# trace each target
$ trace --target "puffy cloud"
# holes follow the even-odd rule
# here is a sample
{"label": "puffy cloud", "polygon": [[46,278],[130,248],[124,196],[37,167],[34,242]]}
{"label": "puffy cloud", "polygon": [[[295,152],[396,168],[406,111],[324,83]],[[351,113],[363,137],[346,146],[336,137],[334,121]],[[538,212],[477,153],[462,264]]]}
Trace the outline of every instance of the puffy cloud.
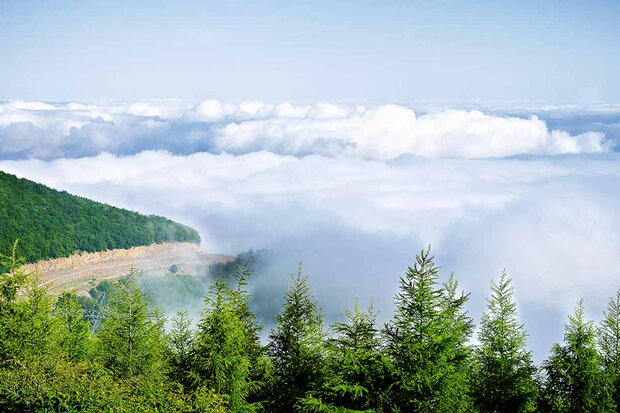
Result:
{"label": "puffy cloud", "polygon": [[562,131],[549,131],[545,123],[534,116],[528,119],[513,117],[501,117],[486,115],[479,111],[450,110],[431,113],[419,117],[410,109],[395,105],[386,105],[370,110],[361,110],[346,117],[320,118],[315,116],[277,117],[228,124],[216,130],[215,137],[216,147],[223,151],[243,152],[247,148],[268,150],[277,153],[299,155],[314,153],[336,156],[349,155],[372,159],[387,159],[409,153],[427,157],[479,158],[490,157],[503,157],[518,154],[555,154],[605,152],[610,148],[602,133],[590,132],[574,136]]}
{"label": "puffy cloud", "polygon": [[142,212],[161,214],[199,228],[207,251],[233,253],[252,248],[267,248],[276,255],[271,275],[254,286],[269,310],[276,311],[290,271],[303,260],[330,320],[339,317],[347,300],[373,295],[385,318],[389,315],[398,275],[410,264],[416,251],[431,242],[445,271],[455,270],[463,286],[472,292],[472,314],[479,317],[490,280],[505,266],[513,276],[536,354],[542,358],[552,341],[560,338],[563,314],[583,294],[595,315],[600,312],[608,295],[619,286],[612,270],[619,267],[620,222],[617,212],[620,206],[620,154],[611,151],[619,136],[620,107],[585,108],[548,106],[471,108],[429,107],[319,103],[307,104],[249,102],[230,104],[210,100],[195,105],[180,101],[85,103],[7,102],[0,105],[0,160],[0,169],[86,197]]}
{"label": "puffy cloud", "polygon": [[620,154],[527,157],[523,159],[430,159],[409,155],[387,161],[348,157],[307,156],[298,157],[261,151],[241,155],[201,153],[177,155],[162,151],[146,151],[130,157],[105,154],[79,159],[1,161],[0,169],[84,196],[146,213],[162,214],[200,229],[206,251],[234,253],[251,248],[267,248],[277,257],[270,277],[259,281],[255,294],[266,298],[271,310],[278,310],[281,291],[286,287],[288,273],[302,260],[329,319],[337,318],[356,295],[374,297],[385,319],[389,314],[398,279],[419,249],[431,242],[445,274],[454,270],[462,286],[473,293],[470,308],[474,317],[480,315],[490,279],[506,267],[514,279],[523,319],[531,333],[530,339],[538,359],[544,356],[553,340],[561,338],[562,318],[582,295],[593,317],[601,313],[608,296],[619,287],[615,270],[619,267],[620,201],[616,190],[620,185]]}
{"label": "puffy cloud", "polygon": [[[584,130],[572,134],[561,129],[550,129],[545,121],[535,115],[524,113],[512,116],[484,113],[478,110],[435,109],[417,114],[409,107],[391,104],[379,106],[341,105],[326,103],[295,105],[290,103],[270,104],[251,102],[228,104],[211,99],[194,105],[180,101],[166,101],[100,104],[27,102],[10,102],[0,105],[0,158],[36,158],[47,159],[89,156],[104,152],[127,156],[146,150],[166,150],[180,155],[201,151],[216,153],[226,152],[241,154],[264,150],[283,155],[305,156],[309,154],[382,160],[400,156],[409,153],[430,158],[470,158],[503,157],[522,154],[556,154],[605,152],[611,150],[614,142],[598,130]],[[603,131],[615,131],[612,125]]]}

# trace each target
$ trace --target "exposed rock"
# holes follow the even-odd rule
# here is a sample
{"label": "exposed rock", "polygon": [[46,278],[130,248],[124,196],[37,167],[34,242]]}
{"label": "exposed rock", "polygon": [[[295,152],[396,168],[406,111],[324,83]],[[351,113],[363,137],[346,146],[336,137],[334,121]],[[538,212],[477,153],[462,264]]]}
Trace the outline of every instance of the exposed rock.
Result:
{"label": "exposed rock", "polygon": [[216,262],[226,262],[235,258],[220,254],[205,254],[198,245],[190,243],[165,243],[135,247],[128,249],[117,249],[99,252],[74,254],[68,257],[48,260],[22,266],[23,271],[36,274],[45,286],[53,293],[58,293],[65,290],[75,290],[79,293],[84,294],[97,283],[106,279],[114,279],[129,273],[133,268],[153,276],[166,274],[171,265],[176,265],[179,272],[194,275],[207,270],[208,266]]}

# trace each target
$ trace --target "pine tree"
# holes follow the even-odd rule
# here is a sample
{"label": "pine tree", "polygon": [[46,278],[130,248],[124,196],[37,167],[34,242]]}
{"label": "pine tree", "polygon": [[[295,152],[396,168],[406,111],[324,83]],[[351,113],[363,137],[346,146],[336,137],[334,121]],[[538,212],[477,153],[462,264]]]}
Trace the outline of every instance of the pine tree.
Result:
{"label": "pine tree", "polygon": [[15,241],[12,250],[11,255],[0,254],[0,362],[5,362],[19,355],[22,344],[21,342],[22,336],[21,332],[24,328],[20,311],[21,307],[17,301],[18,291],[26,286],[30,276],[19,269],[23,261],[16,256],[16,249],[19,242]]}
{"label": "pine tree", "polygon": [[172,319],[172,327],[168,337],[168,356],[171,368],[170,375],[173,380],[186,386],[191,385],[191,379],[190,374],[192,367],[193,345],[194,347],[193,336],[193,332],[190,327],[192,322],[188,317],[187,312],[180,310],[176,314]]}
{"label": "pine tree", "polygon": [[473,320],[467,313],[465,306],[469,299],[469,293],[459,292],[459,285],[452,273],[447,283],[443,284],[443,295],[440,307],[444,324],[443,340],[442,349],[445,353],[444,364],[445,371],[444,375],[445,385],[442,396],[437,404],[437,411],[446,412],[471,412],[473,405],[473,399],[470,395],[472,380],[472,364],[473,360],[472,351],[468,345],[474,326]]}
{"label": "pine tree", "polygon": [[522,324],[518,320],[517,309],[510,277],[503,270],[498,281],[493,281],[491,285],[491,296],[487,301],[487,311],[483,314],[479,334],[480,345],[476,352],[477,359],[475,388],[476,404],[481,413],[518,413],[535,411],[536,384],[534,378],[537,369],[533,365],[531,352],[527,351],[526,344],[527,335]]}
{"label": "pine tree", "polygon": [[73,361],[84,361],[88,355],[88,351],[90,342],[90,337],[89,322],[85,319],[82,307],[78,302],[75,293],[64,293],[58,299],[53,310],[53,314],[58,326],[56,337],[57,344],[62,351]]}
{"label": "pine tree", "polygon": [[610,395],[610,388],[603,369],[603,361],[596,348],[595,331],[592,322],[585,319],[584,314],[583,299],[578,304],[573,315],[569,315],[569,322],[565,325],[564,344],[553,344],[550,357],[544,363],[543,368],[546,374],[545,393],[545,401],[550,411],[565,413],[601,413],[614,411],[615,407]]}
{"label": "pine tree", "polygon": [[611,385],[612,393],[612,397],[616,405],[616,411],[620,412],[620,290],[618,290],[615,296],[611,298],[598,329],[598,344],[602,356],[606,374]]}
{"label": "pine tree", "polygon": [[437,282],[438,270],[429,249],[418,254],[414,267],[409,267],[406,275],[400,278],[400,290],[396,296],[396,306],[394,318],[386,328],[388,349],[395,371],[387,405],[384,410],[415,412],[463,412],[472,410],[468,391],[469,379],[469,368],[468,351],[465,345],[473,326],[463,308],[469,296],[463,294],[457,295],[457,284],[452,280],[442,288]]}
{"label": "pine tree", "polygon": [[228,286],[222,278],[218,275],[205,300],[205,310],[198,325],[198,331],[196,339],[194,360],[200,385],[212,389],[218,394],[223,395],[230,410],[235,412],[254,411],[256,407],[247,401],[252,385],[250,377],[251,362],[247,351],[250,346],[248,342],[249,335],[246,329],[247,325],[242,316],[239,300],[239,295]]}
{"label": "pine tree", "polygon": [[324,337],[322,316],[317,304],[314,300],[306,275],[304,276],[300,265],[296,276],[291,275],[291,279],[281,314],[276,315],[277,326],[271,332],[269,337],[268,352],[274,367],[274,374],[271,386],[271,393],[272,397],[270,411],[287,413],[295,410],[299,400],[305,396],[308,391],[319,388],[324,380],[323,372],[324,355],[323,348]]}
{"label": "pine tree", "polygon": [[23,299],[18,299],[15,303],[9,330],[11,335],[9,339],[13,344],[14,357],[40,357],[54,353],[56,349],[54,345],[57,328],[56,320],[52,316],[53,300],[45,288],[41,286],[40,281],[35,277],[29,278],[22,290]]}
{"label": "pine tree", "polygon": [[145,296],[140,290],[133,272],[129,275],[120,279],[114,292],[110,297],[105,312],[106,317],[96,337],[98,357],[106,367],[113,371],[117,377],[127,378],[143,374],[147,374],[154,379],[160,379],[165,371],[165,367],[163,341],[163,324],[161,319],[150,310]]}
{"label": "pine tree", "polygon": [[237,314],[243,325],[244,340],[245,350],[243,350],[249,361],[250,366],[248,379],[249,383],[249,391],[247,397],[247,401],[258,406],[265,402],[266,397],[265,390],[267,390],[265,380],[270,373],[271,367],[270,361],[266,356],[264,347],[261,343],[260,334],[262,330],[262,326],[257,322],[256,315],[249,308],[249,301],[251,297],[247,290],[248,281],[251,275],[249,268],[252,264],[253,254],[250,250],[250,256],[242,265],[238,265],[235,271],[234,278],[237,284],[236,289],[232,293]]}
{"label": "pine tree", "polygon": [[16,256],[16,252],[18,244],[18,240],[16,240],[13,245],[11,255],[0,254],[0,308],[9,307],[15,303],[17,298],[17,294],[20,289],[26,285],[26,284],[30,275],[20,270],[23,260]]}
{"label": "pine tree", "polygon": [[375,412],[379,407],[379,399],[386,386],[388,371],[387,361],[382,351],[381,341],[376,324],[376,313],[371,302],[367,311],[363,311],[359,305],[359,301],[356,297],[353,310],[345,310],[346,322],[334,323],[331,327],[333,335],[326,343],[327,353],[325,383],[318,390],[308,392],[300,403],[302,411],[309,412],[337,411],[358,412]]}

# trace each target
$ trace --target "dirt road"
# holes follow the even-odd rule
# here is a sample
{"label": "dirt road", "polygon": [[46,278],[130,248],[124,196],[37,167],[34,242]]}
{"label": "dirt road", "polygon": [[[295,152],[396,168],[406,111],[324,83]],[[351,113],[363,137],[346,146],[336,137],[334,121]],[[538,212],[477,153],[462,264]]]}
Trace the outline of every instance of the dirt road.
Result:
{"label": "dirt road", "polygon": [[27,265],[22,268],[26,271],[36,274],[51,293],[58,293],[68,290],[74,290],[81,294],[85,294],[100,281],[108,279],[114,279],[127,274],[133,269],[137,270],[152,276],[164,275],[172,265],[176,265],[179,272],[195,275],[204,272],[212,264],[218,262],[227,262],[234,257],[218,254],[205,254],[196,244],[180,243],[169,243],[167,244],[155,244],[148,246],[113,250],[101,252],[75,254],[69,257],[45,261]]}

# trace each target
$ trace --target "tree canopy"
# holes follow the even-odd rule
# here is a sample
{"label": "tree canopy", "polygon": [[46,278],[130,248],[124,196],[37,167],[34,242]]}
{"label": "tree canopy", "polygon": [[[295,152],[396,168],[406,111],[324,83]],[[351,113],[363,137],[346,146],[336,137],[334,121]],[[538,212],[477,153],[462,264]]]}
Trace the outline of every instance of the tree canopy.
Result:
{"label": "tree canopy", "polygon": [[183,242],[200,243],[199,234],[194,229],[159,216],[147,216],[52,189],[43,185],[5,173],[0,170],[0,251],[8,252],[14,241],[19,238],[19,256],[27,262],[34,262],[44,259],[64,257],[80,251],[92,252],[169,242]]}
{"label": "tree canopy", "polygon": [[207,284],[196,284],[204,296],[203,312],[193,320],[182,310],[168,322],[143,290],[134,272],[113,282],[103,282],[91,291],[90,302],[72,291],[51,297],[32,275],[23,273],[14,249],[0,258],[3,270],[0,274],[0,411],[69,412],[249,412],[362,413],[446,412],[515,413],[539,411],[548,413],[617,412],[620,291],[611,299],[598,328],[586,318],[582,301],[567,321],[563,342],[553,345],[549,358],[537,369],[527,348],[525,326],[519,322],[511,280],[504,272],[492,285],[478,333],[479,344],[472,343],[473,322],[465,307],[470,295],[461,291],[453,274],[442,279],[430,250],[421,251],[413,265],[401,276],[392,318],[383,326],[377,324],[377,314],[371,302],[364,310],[357,299],[341,320],[326,326],[309,278],[300,269],[292,276],[274,327],[266,338],[249,304],[252,288],[250,266],[242,263],[224,277],[221,272]]}

